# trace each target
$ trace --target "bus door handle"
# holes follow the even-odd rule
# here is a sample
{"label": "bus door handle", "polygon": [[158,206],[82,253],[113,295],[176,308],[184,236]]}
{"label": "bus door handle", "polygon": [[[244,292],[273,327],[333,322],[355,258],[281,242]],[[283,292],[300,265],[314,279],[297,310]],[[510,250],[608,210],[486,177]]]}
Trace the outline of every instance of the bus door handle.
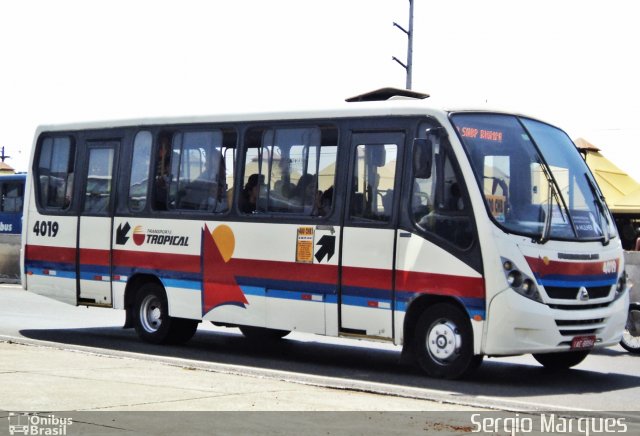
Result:
{"label": "bus door handle", "polygon": [[332,233],[330,234],[335,234],[335,229],[333,225],[316,225],[316,230],[320,230],[329,231]]}

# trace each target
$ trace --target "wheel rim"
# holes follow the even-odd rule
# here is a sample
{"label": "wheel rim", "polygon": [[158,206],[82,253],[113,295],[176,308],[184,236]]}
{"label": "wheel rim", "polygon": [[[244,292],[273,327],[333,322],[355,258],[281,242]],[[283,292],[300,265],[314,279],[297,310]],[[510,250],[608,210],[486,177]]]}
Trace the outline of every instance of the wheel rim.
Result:
{"label": "wheel rim", "polygon": [[624,331],[622,338],[622,342],[628,347],[636,350],[640,350],[640,336],[634,336],[627,331]]}
{"label": "wheel rim", "polygon": [[462,339],[457,326],[451,320],[441,319],[432,324],[427,335],[427,351],[433,360],[441,364],[446,364],[456,359],[459,354],[462,343]]}
{"label": "wheel rim", "polygon": [[161,303],[160,299],[153,295],[147,295],[143,300],[140,306],[140,311],[139,315],[142,327],[149,333],[156,333],[162,324],[162,316]]}
{"label": "wheel rim", "polygon": [[640,329],[636,328],[639,327],[635,321],[639,316],[640,312],[636,311],[630,311],[622,338],[622,343],[626,345],[629,348],[636,350],[640,350]]}

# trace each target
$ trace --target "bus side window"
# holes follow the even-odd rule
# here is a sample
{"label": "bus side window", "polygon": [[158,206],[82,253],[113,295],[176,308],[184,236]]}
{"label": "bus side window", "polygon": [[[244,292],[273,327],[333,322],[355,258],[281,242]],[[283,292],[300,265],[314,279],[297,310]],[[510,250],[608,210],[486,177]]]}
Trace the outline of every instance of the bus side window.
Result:
{"label": "bus side window", "polygon": [[83,210],[84,213],[103,215],[109,213],[109,205],[113,183],[113,169],[115,156],[115,152],[113,148],[90,148],[88,156],[88,167],[85,196]]}
{"label": "bus side window", "polygon": [[159,135],[155,162],[155,168],[153,190],[153,208],[156,210],[167,210],[169,190],[171,159],[171,133],[164,132]]}
{"label": "bus side window", "polygon": [[237,135],[236,131],[231,129],[227,130],[223,130],[223,145],[222,156],[225,171],[221,175],[221,183],[223,183],[226,190],[226,201],[229,209],[231,207],[234,194],[234,173],[236,165],[236,157]]}
{"label": "bus side window", "polygon": [[150,163],[152,147],[152,136],[150,132],[146,131],[141,131],[136,134],[134,141],[131,167],[129,191],[128,204],[131,211],[137,212],[142,211],[145,207],[147,202],[149,182]]}
{"label": "bus side window", "polygon": [[239,208],[241,213],[271,213],[318,217],[327,215],[331,212],[333,203],[333,189],[337,152],[337,130],[332,127],[321,127],[268,129],[251,129],[245,138],[246,150],[244,161],[244,187],[239,199]]}
{"label": "bus side window", "polygon": [[217,213],[222,213],[228,210],[226,187],[225,161],[221,152],[224,134],[218,128],[209,130],[192,130],[182,132],[174,136],[171,169],[171,176],[169,194],[169,208],[181,210],[196,210]]}
{"label": "bus side window", "polygon": [[466,204],[461,180],[454,166],[450,151],[447,146],[446,139],[442,139],[438,152],[434,155],[433,168],[429,177],[425,178],[414,177],[411,208],[413,217],[418,227],[425,232],[433,234],[463,249],[469,248],[473,240],[473,233],[469,209]]}
{"label": "bus side window", "polygon": [[381,222],[389,222],[391,215],[393,202],[397,155],[397,144],[378,144],[368,145],[362,144],[357,146],[354,173],[354,177],[351,188],[350,217]]}
{"label": "bus side window", "polygon": [[266,194],[265,175],[268,171],[269,161],[269,150],[265,147],[261,147],[259,143],[253,142],[257,139],[253,136],[258,131],[250,131],[245,139],[245,143],[247,144],[244,162],[244,177],[238,202],[238,206],[241,213],[246,214],[251,214],[258,211],[258,199],[261,193],[263,198],[266,198]]}
{"label": "bus side window", "polygon": [[75,155],[74,150],[74,146],[70,137],[57,137],[55,138],[45,138],[42,142],[37,159],[37,167],[35,170],[35,177],[37,181],[37,188],[36,193],[39,206],[47,210],[65,210],[69,208],[72,200],[72,193],[74,162]]}
{"label": "bus side window", "polygon": [[6,182],[1,185],[2,198],[2,202],[0,207],[0,211],[5,212],[22,212],[23,208],[24,189],[24,185],[16,182]]}

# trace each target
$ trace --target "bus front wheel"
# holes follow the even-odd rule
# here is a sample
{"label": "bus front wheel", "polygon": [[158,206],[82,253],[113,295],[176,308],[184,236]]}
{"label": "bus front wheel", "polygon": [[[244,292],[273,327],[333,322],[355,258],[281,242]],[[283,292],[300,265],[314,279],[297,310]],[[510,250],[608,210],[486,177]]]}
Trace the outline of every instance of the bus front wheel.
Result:
{"label": "bus front wheel", "polygon": [[547,369],[555,371],[566,370],[582,362],[589,354],[591,350],[586,350],[582,351],[559,352],[551,353],[533,354],[534,359],[544,366]]}
{"label": "bus front wheel", "polygon": [[440,303],[429,307],[422,313],[416,325],[414,349],[419,366],[429,375],[433,377],[452,379],[463,377],[477,368],[482,362],[482,355],[474,356],[473,351],[473,334],[468,316],[458,307],[445,303]]}
{"label": "bus front wheel", "polygon": [[168,313],[168,303],[164,289],[160,285],[153,283],[147,283],[140,288],[137,294],[134,309],[134,323],[135,329],[138,335],[143,341],[155,344],[181,344],[187,342],[196,332],[198,321],[186,319],[170,317]]}

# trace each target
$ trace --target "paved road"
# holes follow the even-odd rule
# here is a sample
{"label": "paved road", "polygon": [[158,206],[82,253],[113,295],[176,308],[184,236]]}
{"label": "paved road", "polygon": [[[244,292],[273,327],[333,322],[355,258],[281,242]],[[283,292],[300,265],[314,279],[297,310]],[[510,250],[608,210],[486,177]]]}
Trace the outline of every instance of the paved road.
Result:
{"label": "paved road", "polygon": [[627,413],[640,410],[640,356],[634,356],[617,347],[596,352],[571,371],[560,374],[548,373],[529,356],[486,359],[478,373],[470,380],[447,381],[424,377],[417,369],[399,363],[399,348],[391,345],[330,338],[295,333],[274,344],[256,344],[247,340],[233,329],[220,329],[203,322],[192,342],[183,347],[155,346],[140,342],[133,330],[122,330],[124,313],[120,311],[69,306],[22,291],[14,286],[0,286],[0,336],[19,338],[25,341],[47,341],[66,348],[81,347],[95,347],[105,354],[124,355],[234,374],[249,374],[322,386],[349,388],[366,392],[387,393],[409,397],[429,399],[462,405],[510,410],[544,411],[603,410]]}

